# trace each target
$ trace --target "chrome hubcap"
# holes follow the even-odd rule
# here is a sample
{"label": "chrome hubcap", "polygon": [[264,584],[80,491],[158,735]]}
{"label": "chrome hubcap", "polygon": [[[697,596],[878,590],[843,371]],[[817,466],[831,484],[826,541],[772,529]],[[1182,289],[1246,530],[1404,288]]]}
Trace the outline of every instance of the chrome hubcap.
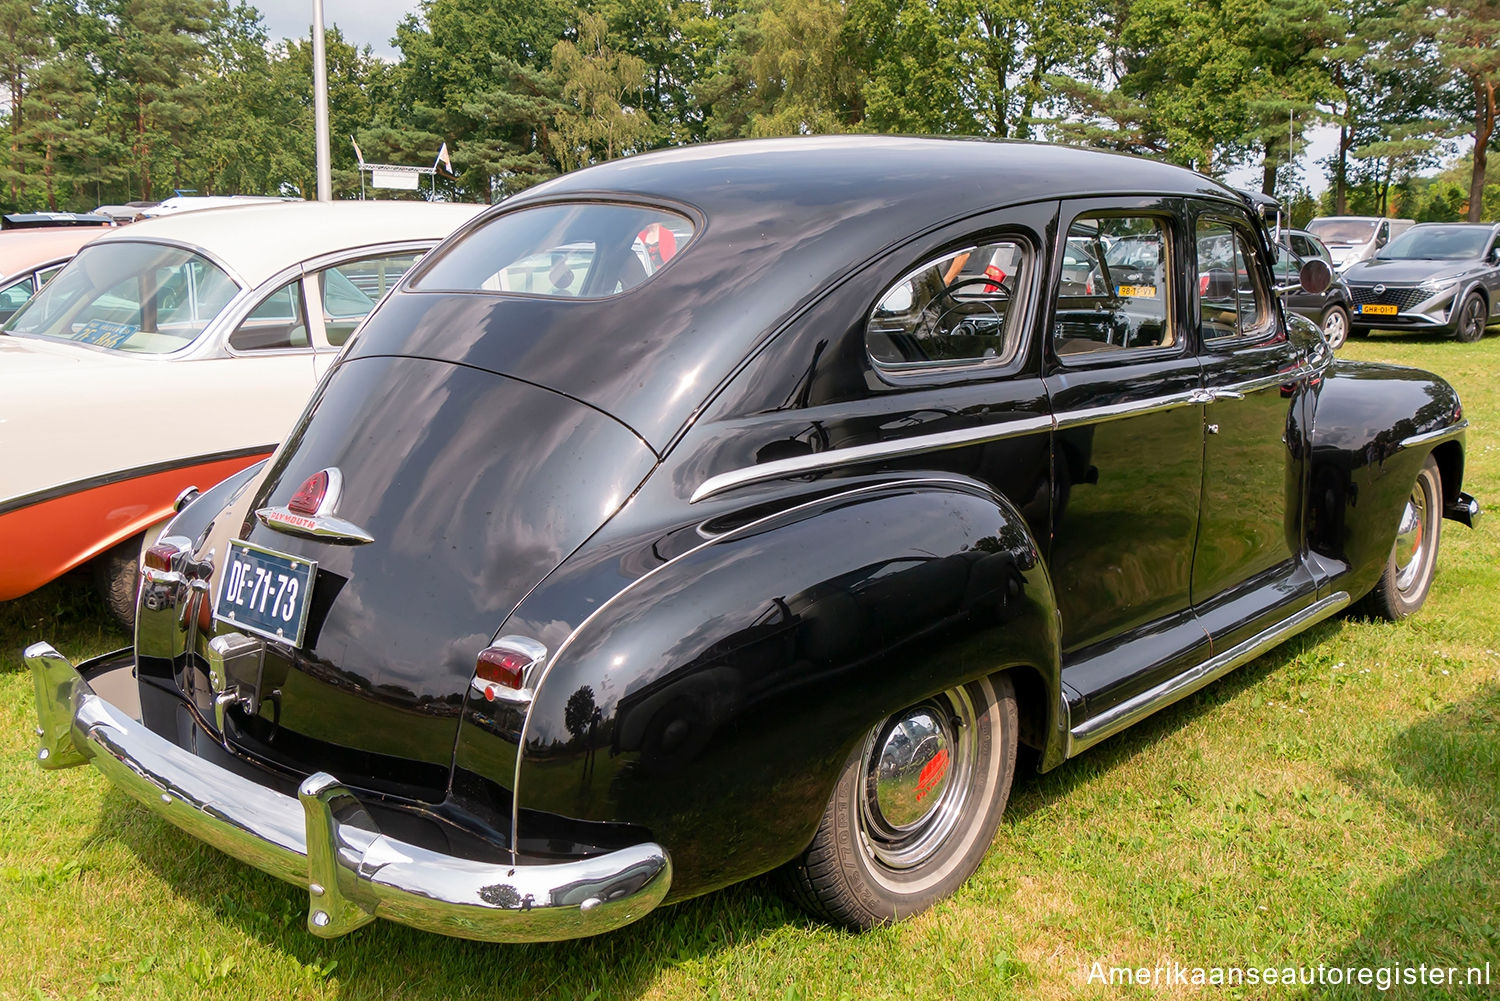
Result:
{"label": "chrome hubcap", "polygon": [[859,808],[862,846],[872,859],[890,868],[903,869],[920,864],[939,850],[962,817],[975,765],[975,724],[973,704],[961,687],[905,709],[872,730],[866,741],[864,756],[864,779]]}
{"label": "chrome hubcap", "polygon": [[1426,539],[1427,501],[1426,493],[1419,480],[1408,500],[1401,516],[1394,551],[1396,563],[1396,584],[1398,589],[1404,592],[1409,590],[1419,579],[1425,559]]}

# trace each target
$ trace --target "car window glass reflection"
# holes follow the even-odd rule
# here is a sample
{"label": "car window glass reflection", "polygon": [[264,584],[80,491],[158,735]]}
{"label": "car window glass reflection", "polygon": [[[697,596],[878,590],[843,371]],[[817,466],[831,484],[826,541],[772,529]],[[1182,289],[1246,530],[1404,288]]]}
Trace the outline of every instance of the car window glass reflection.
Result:
{"label": "car window glass reflection", "polygon": [[1025,247],[1010,239],[954,250],[907,273],[880,297],[867,323],[866,341],[869,354],[879,366],[898,367],[1004,362],[1014,357],[1020,338],[1010,321],[1016,307],[1016,295],[1027,258]]}
{"label": "car window glass reflection", "polygon": [[420,258],[421,252],[411,251],[344,263],[322,271],[322,299],[324,315],[325,334],[330,345],[341,346],[358,325],[373,309],[375,304]]}
{"label": "car window glass reflection", "polygon": [[1206,340],[1228,337],[1258,337],[1267,330],[1271,317],[1270,297],[1256,265],[1257,253],[1244,231],[1226,222],[1209,218],[1199,218],[1196,228],[1198,267],[1197,290],[1201,336]]}
{"label": "car window glass reflection", "polygon": [[1056,288],[1057,300],[1053,332],[1055,352],[1065,360],[1073,356],[1172,346],[1176,342],[1171,316],[1170,248],[1164,219],[1148,216],[1081,216],[1069,228]]}
{"label": "car window glass reflection", "polygon": [[307,320],[300,277],[276,290],[251,311],[230,336],[229,346],[238,351],[282,350],[309,347]]}
{"label": "car window glass reflection", "polygon": [[675,213],[648,207],[613,204],[584,203],[540,206],[499,215],[447,248],[426,267],[413,286],[418,289],[508,293],[564,298],[599,298],[615,295],[636,287],[666,267],[684,248],[694,233],[692,221]]}

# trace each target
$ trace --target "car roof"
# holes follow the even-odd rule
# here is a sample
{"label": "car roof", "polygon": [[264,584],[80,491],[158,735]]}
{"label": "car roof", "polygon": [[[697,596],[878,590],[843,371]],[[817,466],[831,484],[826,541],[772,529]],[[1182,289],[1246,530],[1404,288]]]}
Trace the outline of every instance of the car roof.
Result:
{"label": "car roof", "polygon": [[773,187],[786,198],[796,189],[795,201],[823,205],[844,203],[869,204],[873,192],[900,192],[902,204],[893,225],[907,225],[899,218],[909,215],[934,220],[1007,205],[1057,197],[1142,193],[1201,194],[1244,204],[1240,193],[1191,170],[1125,154],[1076,147],[999,140],[841,135],[698,144],[618,159],[557,178],[518,196],[522,201],[596,190],[684,198],[712,215],[718,203],[737,200],[748,189]]}
{"label": "car roof", "polygon": [[[510,212],[553,201],[619,199],[680,208],[696,218],[692,237],[667,268],[632,290],[605,299],[557,301],[480,292],[422,290],[420,278],[392,299],[367,331],[389,329],[394,339],[433,308],[454,317],[427,325],[445,330],[444,343],[421,348],[554,389],[619,418],[656,449],[665,447],[690,416],[761,343],[817,298],[879,257],[942,228],[1006,207],[1067,197],[1199,195],[1249,211],[1237,192],[1190,170],[1119,154],[1043,144],[873,136],[834,136],[703,144],[627,157],[555,178],[500,203],[471,232]],[[552,328],[567,329],[568,350],[543,345]],[[465,254],[467,243],[461,234],[440,253]],[[381,333],[364,344],[384,343]]]}
{"label": "car roof", "polygon": [[142,221],[107,231],[99,241],[150,241],[189,246],[202,251],[233,272],[250,287],[255,287],[291,265],[338,251],[385,243],[442,238],[485,207],[477,204],[377,201],[345,201],[337,202],[256,203],[186,212]]}
{"label": "car roof", "polygon": [[23,229],[0,233],[0,277],[9,276],[47,262],[72,257],[79,248],[113,230],[106,227],[62,227],[47,229]]}

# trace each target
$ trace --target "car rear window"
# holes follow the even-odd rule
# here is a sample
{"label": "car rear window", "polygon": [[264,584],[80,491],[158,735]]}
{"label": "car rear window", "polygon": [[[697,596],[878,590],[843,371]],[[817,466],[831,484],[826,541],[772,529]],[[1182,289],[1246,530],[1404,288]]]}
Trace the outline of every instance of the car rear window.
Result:
{"label": "car rear window", "polygon": [[421,270],[412,287],[421,290],[478,291],[564,298],[603,298],[625,292],[645,282],[674,259],[691,239],[695,228],[687,217],[659,208],[606,203],[568,203],[537,206],[499,215],[433,255]]}

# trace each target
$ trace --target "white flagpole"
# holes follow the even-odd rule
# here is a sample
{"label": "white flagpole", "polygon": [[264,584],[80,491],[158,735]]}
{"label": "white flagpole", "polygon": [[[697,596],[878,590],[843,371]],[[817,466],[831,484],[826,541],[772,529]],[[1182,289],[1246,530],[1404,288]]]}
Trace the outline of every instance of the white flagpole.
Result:
{"label": "white flagpole", "polygon": [[315,147],[317,182],[317,201],[331,201],[331,179],[328,98],[323,0],[313,0],[313,55],[315,114]]}

